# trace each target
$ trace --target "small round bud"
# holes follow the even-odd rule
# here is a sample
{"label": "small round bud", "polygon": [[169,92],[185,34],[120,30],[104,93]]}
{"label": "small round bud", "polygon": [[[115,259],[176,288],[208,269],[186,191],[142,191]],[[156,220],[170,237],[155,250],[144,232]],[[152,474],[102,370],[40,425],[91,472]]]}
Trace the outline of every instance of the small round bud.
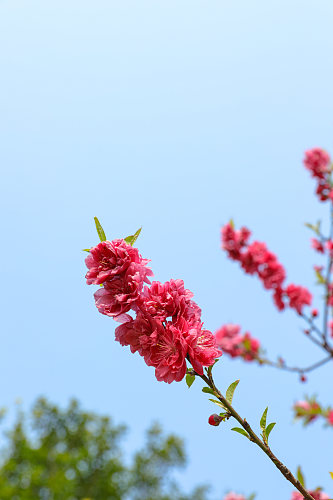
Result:
{"label": "small round bud", "polygon": [[303,374],[301,374],[300,379],[301,382],[303,383],[307,381],[307,377]]}
{"label": "small round bud", "polygon": [[319,314],[318,309],[313,309],[311,313],[312,315],[312,317],[317,317]]}
{"label": "small round bud", "polygon": [[304,332],[306,335],[309,335],[310,333],[311,332],[307,329],[305,329]]}
{"label": "small round bud", "polygon": [[218,426],[223,419],[222,417],[216,414],[211,414],[208,420],[208,423],[213,426]]}

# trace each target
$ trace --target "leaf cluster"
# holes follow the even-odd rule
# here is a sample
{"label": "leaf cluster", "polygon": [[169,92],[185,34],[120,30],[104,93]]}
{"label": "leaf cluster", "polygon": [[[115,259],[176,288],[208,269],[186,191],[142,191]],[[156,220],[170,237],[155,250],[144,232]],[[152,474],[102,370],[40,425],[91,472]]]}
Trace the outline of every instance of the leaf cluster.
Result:
{"label": "leaf cluster", "polygon": [[164,435],[159,425],[154,425],[147,431],[146,440],[143,446],[130,461],[124,459],[121,448],[121,443],[126,431],[124,426],[114,424],[110,418],[83,411],[76,400],[72,400],[66,409],[62,409],[41,397],[36,402],[29,417],[20,412],[14,425],[6,435],[6,445],[0,451],[0,500],[140,500],[206,500],[206,487],[197,488],[189,495],[184,494],[173,477],[173,471],[186,465],[186,459],[183,443],[176,435]]}

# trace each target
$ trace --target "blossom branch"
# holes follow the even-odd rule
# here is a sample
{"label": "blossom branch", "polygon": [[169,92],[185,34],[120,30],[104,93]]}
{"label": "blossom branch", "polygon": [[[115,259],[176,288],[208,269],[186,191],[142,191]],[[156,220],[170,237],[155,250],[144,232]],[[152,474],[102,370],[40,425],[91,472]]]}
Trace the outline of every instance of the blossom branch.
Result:
{"label": "blossom branch", "polygon": [[217,388],[215,384],[211,373],[207,375],[198,375],[213,391],[217,398],[228,411],[231,416],[236,419],[238,423],[242,426],[244,430],[248,433],[250,441],[254,442],[269,458],[274,464],[285,478],[301,493],[306,500],[315,500],[311,495],[294,476],[291,472],[273,453],[267,443],[260,439],[246,420],[242,418],[228,401]]}
{"label": "blossom branch", "polygon": [[[323,332],[321,332],[319,328],[314,324],[312,318],[310,318],[303,313],[299,315],[309,324],[310,328],[310,330],[304,331],[304,332],[309,339],[318,346],[325,350],[325,351],[330,353],[333,357],[333,349],[328,343]],[[312,332],[318,333],[316,334],[321,337],[321,341],[311,335]],[[328,311],[328,306],[326,306],[326,307]]]}
{"label": "blossom branch", "polygon": [[329,361],[333,359],[333,355],[331,353],[330,355],[322,359],[321,360],[306,367],[305,368],[293,367],[286,365],[283,361],[282,363],[278,361],[276,362],[270,360],[266,358],[259,358],[258,361],[259,364],[263,364],[277,368],[283,370],[291,372],[296,372],[300,374],[303,374],[314,370],[325,364]]}

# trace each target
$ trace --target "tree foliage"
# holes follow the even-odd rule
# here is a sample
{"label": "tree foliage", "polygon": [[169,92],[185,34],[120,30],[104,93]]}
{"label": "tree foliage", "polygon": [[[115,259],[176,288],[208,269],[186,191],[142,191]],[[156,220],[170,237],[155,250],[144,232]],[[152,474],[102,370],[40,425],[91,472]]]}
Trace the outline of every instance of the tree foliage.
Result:
{"label": "tree foliage", "polygon": [[123,426],[114,424],[110,418],[83,411],[77,400],[72,400],[64,410],[41,397],[35,403],[29,416],[19,411],[12,429],[6,433],[6,443],[0,451],[1,460],[0,473],[0,500],[158,500],[206,500],[206,488],[200,487],[188,495],[182,493],[178,484],[173,478],[173,472],[187,463],[182,440],[174,435],[165,435],[156,423],[147,431],[145,444],[130,460],[125,460],[121,450],[121,442],[127,429]]}

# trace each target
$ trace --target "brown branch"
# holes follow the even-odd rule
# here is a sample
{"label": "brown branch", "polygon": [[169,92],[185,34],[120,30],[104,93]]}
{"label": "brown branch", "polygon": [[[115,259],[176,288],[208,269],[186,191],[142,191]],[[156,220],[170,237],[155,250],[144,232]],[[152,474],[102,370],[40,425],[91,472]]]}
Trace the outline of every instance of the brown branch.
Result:
{"label": "brown branch", "polygon": [[[314,321],[303,313],[299,315],[306,321],[307,321],[310,327],[310,331],[306,335],[311,341],[324,350],[332,355],[333,355],[333,348],[328,344],[324,335],[320,330],[313,322]],[[321,340],[319,340],[311,335],[312,331],[316,333],[320,336]]]}
{"label": "brown branch", "polygon": [[248,422],[240,416],[232,406],[216,387],[210,372],[208,377],[204,375],[198,375],[214,392],[215,395],[228,411],[232,417],[236,419],[249,435],[249,439],[262,449],[262,450],[269,458],[283,475],[303,496],[307,500],[315,500],[310,494],[294,476],[291,472],[273,453],[267,443],[261,440],[255,433]]}
{"label": "brown branch", "polygon": [[333,359],[333,354],[330,354],[330,355],[326,357],[315,363],[304,368],[295,367],[291,367],[289,366],[284,363],[275,362],[265,358],[258,358],[257,361],[260,365],[265,365],[263,364],[270,366],[283,370],[291,372],[296,372],[300,374],[306,373],[311,371],[325,364],[329,361]]}

